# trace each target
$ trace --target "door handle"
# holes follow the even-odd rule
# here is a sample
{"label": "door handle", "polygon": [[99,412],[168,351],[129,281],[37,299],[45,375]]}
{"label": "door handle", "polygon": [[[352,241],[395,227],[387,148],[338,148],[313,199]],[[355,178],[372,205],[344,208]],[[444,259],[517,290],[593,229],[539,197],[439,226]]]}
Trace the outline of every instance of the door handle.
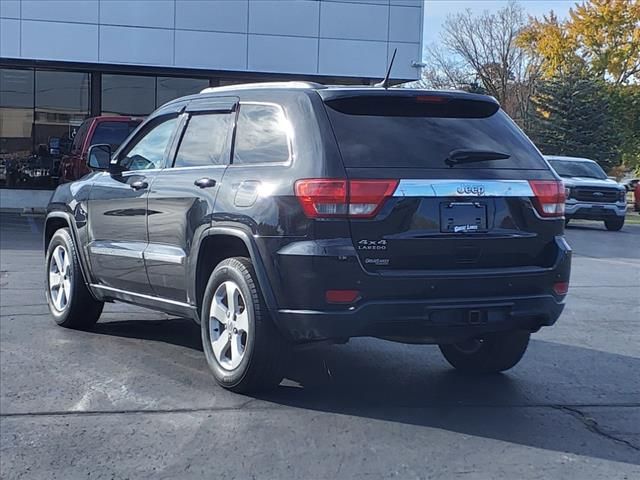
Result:
{"label": "door handle", "polygon": [[139,181],[132,182],[130,185],[131,188],[135,190],[140,190],[148,188],[148,184],[147,182],[142,180],[137,180]]}
{"label": "door handle", "polygon": [[216,180],[211,178],[206,177],[198,179],[194,183],[194,185],[198,186],[200,188],[207,188],[212,187],[216,185]]}

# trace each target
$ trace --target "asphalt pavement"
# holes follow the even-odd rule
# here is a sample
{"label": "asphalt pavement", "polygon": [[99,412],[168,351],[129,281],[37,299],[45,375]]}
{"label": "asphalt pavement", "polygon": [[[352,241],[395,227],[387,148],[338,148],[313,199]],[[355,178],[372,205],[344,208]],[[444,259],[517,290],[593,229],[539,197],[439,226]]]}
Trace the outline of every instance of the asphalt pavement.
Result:
{"label": "asphalt pavement", "polygon": [[43,289],[42,227],[40,218],[1,214],[0,219],[0,477],[4,479],[145,478],[232,478],[305,479],[379,478],[640,479],[640,225],[628,225],[620,232],[607,232],[598,223],[576,222],[566,232],[575,253],[568,306],[557,324],[534,335],[526,356],[512,371],[493,377],[468,377],[451,370],[434,346],[396,344],[374,339],[357,339],[341,346],[319,346],[295,353],[290,363],[286,379],[276,391],[254,397],[232,394],[216,386],[203,359],[199,330],[193,322],[122,304],[108,304],[94,332],[80,332],[57,327],[47,312]]}

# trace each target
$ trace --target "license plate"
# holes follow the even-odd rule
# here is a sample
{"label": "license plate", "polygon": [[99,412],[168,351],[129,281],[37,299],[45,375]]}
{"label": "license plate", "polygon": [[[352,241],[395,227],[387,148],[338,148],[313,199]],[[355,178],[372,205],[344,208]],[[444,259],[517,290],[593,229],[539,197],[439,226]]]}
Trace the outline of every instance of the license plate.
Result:
{"label": "license plate", "polygon": [[487,230],[487,220],[486,205],[479,202],[448,202],[440,204],[440,220],[441,232],[446,233],[468,233],[483,232]]}

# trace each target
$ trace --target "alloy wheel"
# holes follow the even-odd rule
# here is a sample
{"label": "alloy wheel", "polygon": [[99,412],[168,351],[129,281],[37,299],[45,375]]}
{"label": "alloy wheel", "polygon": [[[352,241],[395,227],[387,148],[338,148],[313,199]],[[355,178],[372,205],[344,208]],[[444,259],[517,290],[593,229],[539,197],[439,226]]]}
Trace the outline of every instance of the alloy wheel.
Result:
{"label": "alloy wheel", "polygon": [[219,365],[226,370],[235,370],[244,357],[250,332],[247,305],[238,284],[232,281],[224,281],[215,291],[211,305],[209,317],[209,337],[214,356]]}
{"label": "alloy wheel", "polygon": [[71,287],[71,264],[69,254],[64,246],[58,244],[52,253],[49,262],[49,290],[51,301],[55,309],[60,312],[64,311],[69,304],[72,292]]}

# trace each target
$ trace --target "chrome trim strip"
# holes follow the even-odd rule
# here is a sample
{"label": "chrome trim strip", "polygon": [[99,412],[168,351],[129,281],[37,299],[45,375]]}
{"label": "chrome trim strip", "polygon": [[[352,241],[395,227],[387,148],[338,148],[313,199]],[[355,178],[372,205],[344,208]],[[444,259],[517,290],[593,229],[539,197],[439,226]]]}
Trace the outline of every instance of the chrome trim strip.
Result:
{"label": "chrome trim strip", "polygon": [[176,264],[181,265],[184,263],[185,256],[154,252],[144,252],[143,256],[146,261],[156,261],[166,263]]}
{"label": "chrome trim strip", "polygon": [[166,303],[186,308],[193,308],[192,306],[186,303],[176,301],[154,296],[136,293],[128,291],[106,286],[95,284],[90,284],[90,287],[124,295],[128,295],[149,300],[153,301]]}
{"label": "chrome trim strip", "polygon": [[230,164],[226,163],[224,164],[216,164],[206,165],[192,166],[172,167],[168,167],[162,170],[168,173],[174,171],[206,170],[211,169],[225,169]]}
{"label": "chrome trim strip", "polygon": [[147,246],[143,253],[143,258],[147,261],[156,261],[166,263],[181,265],[185,262],[186,256],[185,251],[178,247],[152,243]]}
{"label": "chrome trim strip", "polygon": [[139,259],[143,259],[143,255],[141,251],[116,248],[109,247],[93,246],[89,246],[89,249],[92,254],[101,255],[117,256],[134,258]]}
{"label": "chrome trim strip", "polygon": [[453,180],[419,179],[401,179],[393,195],[395,197],[533,197],[534,194],[528,181],[524,180],[477,180],[457,179]]}

